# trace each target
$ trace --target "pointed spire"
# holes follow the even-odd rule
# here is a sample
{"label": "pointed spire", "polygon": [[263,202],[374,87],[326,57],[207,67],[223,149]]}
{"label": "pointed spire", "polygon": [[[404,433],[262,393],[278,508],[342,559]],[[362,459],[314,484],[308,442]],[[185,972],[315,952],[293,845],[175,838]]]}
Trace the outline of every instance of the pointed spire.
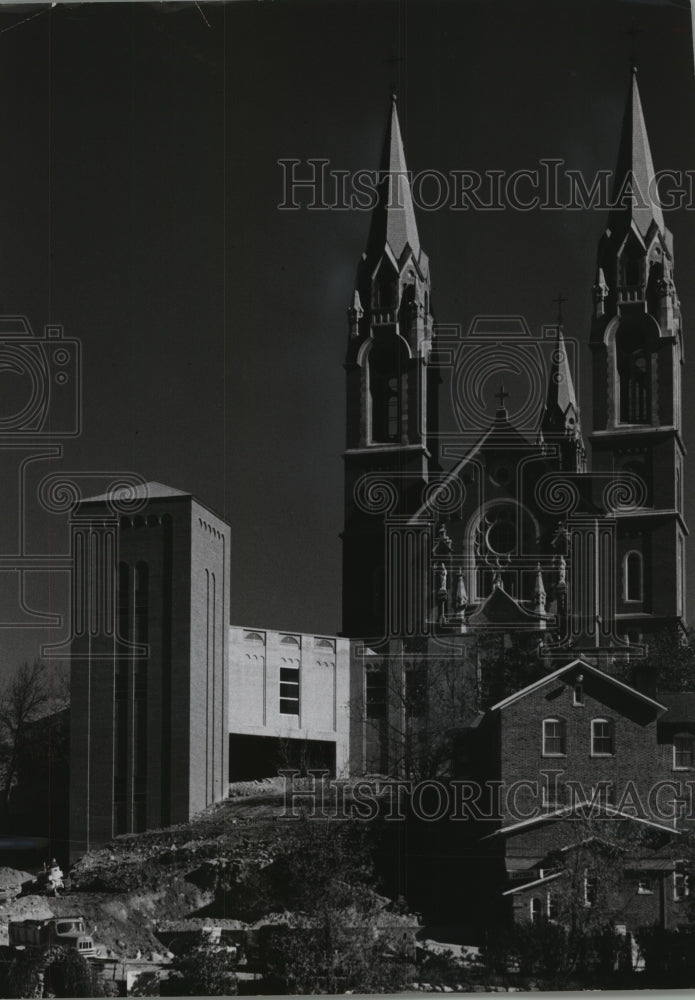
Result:
{"label": "pointed spire", "polygon": [[586,461],[586,453],[581,433],[580,414],[564,337],[562,323],[558,322],[556,338],[552,354],[546,400],[540,419],[537,440],[537,445],[543,454],[547,454],[550,446],[559,446],[559,455],[561,467],[564,471],[573,472],[585,471]]}
{"label": "pointed spire", "polygon": [[364,313],[361,302],[359,291],[355,288],[352,301],[347,311],[350,335],[352,338],[359,336],[359,325]]}
{"label": "pointed spire", "polygon": [[496,568],[493,577],[493,581],[492,583],[493,589],[499,589],[504,590],[502,575],[499,560],[496,560]]}
{"label": "pointed spire", "polygon": [[546,400],[540,427],[544,439],[559,431],[563,433],[570,429],[573,433],[579,431],[579,409],[565,342],[562,325],[558,324],[556,338],[552,356]]}
{"label": "pointed spire", "polygon": [[390,113],[384,143],[379,171],[380,175],[377,191],[377,204],[373,214],[367,248],[367,257],[381,254],[387,243],[396,260],[400,258],[407,244],[417,259],[420,254],[420,242],[416,223],[411,190],[397,110],[396,96],[392,95]]}
{"label": "pointed spire", "polygon": [[534,610],[540,613],[545,612],[546,606],[546,595],[540,562],[537,566],[536,580],[533,597],[534,597]]}
{"label": "pointed spire", "polygon": [[661,207],[655,199],[657,195],[654,179],[655,174],[637,82],[637,70],[633,66],[627,103],[624,115],[611,203],[620,203],[610,211],[609,227],[614,234],[627,232],[632,221],[640,234],[644,238],[653,220],[662,232],[666,231]]}

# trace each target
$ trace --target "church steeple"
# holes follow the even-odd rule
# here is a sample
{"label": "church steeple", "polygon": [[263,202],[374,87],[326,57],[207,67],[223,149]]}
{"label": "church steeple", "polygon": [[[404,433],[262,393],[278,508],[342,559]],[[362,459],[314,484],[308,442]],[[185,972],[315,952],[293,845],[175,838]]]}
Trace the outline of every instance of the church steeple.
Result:
{"label": "church steeple", "polygon": [[539,425],[538,442],[544,448],[550,445],[559,445],[562,470],[570,472],[581,472],[586,470],[586,453],[581,433],[580,413],[563,331],[563,318],[559,313],[556,337],[552,353],[546,398]]}
{"label": "church steeple", "polygon": [[684,449],[681,433],[681,378],[683,354],[680,306],[673,279],[674,267],[673,241],[657,198],[654,166],[636,76],[632,70],[619,143],[612,202],[607,227],[600,241],[593,290],[593,315],[591,333],[593,400],[592,465],[594,471],[643,481],[637,506],[643,513],[639,518],[634,511],[616,512],[618,573],[617,615],[618,631],[628,635],[628,624],[635,638],[665,622],[685,619],[685,538],[687,531],[683,516],[681,490]]}
{"label": "church steeple", "polygon": [[[348,349],[348,361],[356,360],[365,341],[389,330],[401,339],[403,348],[408,347],[411,356],[424,356],[429,351],[433,325],[430,298],[429,259],[422,249],[416,221],[409,176],[398,115],[396,98],[392,96],[380,162],[376,204],[372,215],[366,249],[359,262],[356,283],[356,297],[350,309],[350,337]],[[358,317],[354,302],[359,300],[361,311]]]}
{"label": "church steeple", "polygon": [[390,113],[386,131],[379,169],[379,183],[377,189],[377,204],[373,212],[366,254],[368,259],[377,259],[388,247],[395,261],[399,260],[408,245],[417,259],[420,253],[420,244],[397,109],[396,95],[392,95]]}
{"label": "church steeple", "polygon": [[637,69],[632,67],[630,86],[624,115],[611,201],[613,207],[610,212],[608,226],[614,236],[623,235],[633,226],[642,239],[646,239],[653,223],[663,235],[666,231],[662,210],[658,200],[654,182],[655,173],[637,81]]}
{"label": "church steeple", "polygon": [[421,247],[395,97],[391,98],[380,163],[376,204],[372,214],[366,248],[359,261],[355,286],[348,310],[348,341],[345,365],[347,384],[347,415],[345,469],[344,593],[343,628],[346,634],[377,636],[383,627],[386,570],[383,564],[383,519],[368,515],[356,505],[355,491],[364,476],[376,472],[392,480],[396,497],[394,511],[402,517],[418,505],[422,488],[436,464],[436,434],[438,374],[430,362],[434,332],[428,257]]}

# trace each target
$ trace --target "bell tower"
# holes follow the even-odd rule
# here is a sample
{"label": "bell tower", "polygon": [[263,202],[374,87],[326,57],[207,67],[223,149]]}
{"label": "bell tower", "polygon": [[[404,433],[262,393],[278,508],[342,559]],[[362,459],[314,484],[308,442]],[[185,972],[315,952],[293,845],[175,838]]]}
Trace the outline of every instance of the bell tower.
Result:
{"label": "bell tower", "polygon": [[438,377],[430,364],[433,330],[429,261],[420,244],[395,97],[390,107],[367,246],[359,262],[354,293],[348,311],[348,341],[345,365],[346,377],[345,525],[343,536],[343,634],[355,637],[381,637],[384,627],[385,574],[384,557],[384,511],[369,510],[369,478],[377,476],[392,499],[387,513],[406,518],[418,506],[432,465],[431,439],[436,427]]}
{"label": "bell tower", "polygon": [[634,494],[626,508],[617,513],[617,629],[635,642],[664,623],[685,620],[685,537],[687,533],[683,512],[683,461],[685,452],[681,424],[681,380],[683,352],[680,306],[673,279],[674,267],[673,237],[665,224],[656,189],[655,175],[635,69],[633,69],[622,127],[608,225],[600,241],[593,295],[593,315],[590,343],[593,360],[593,432],[590,436],[594,471],[614,474]]}

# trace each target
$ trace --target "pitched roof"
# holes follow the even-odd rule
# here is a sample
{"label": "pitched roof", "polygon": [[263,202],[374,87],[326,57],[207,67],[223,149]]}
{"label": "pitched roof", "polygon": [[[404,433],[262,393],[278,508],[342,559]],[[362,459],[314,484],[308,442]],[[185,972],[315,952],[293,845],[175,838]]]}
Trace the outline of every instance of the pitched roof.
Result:
{"label": "pitched roof", "polygon": [[624,115],[613,189],[612,202],[615,201],[627,182],[635,197],[625,196],[622,200],[624,204],[612,209],[609,218],[609,227],[613,233],[627,232],[633,223],[642,237],[646,235],[653,220],[664,234],[665,225],[661,206],[649,196],[656,195],[654,181],[655,173],[637,81],[636,69],[633,69],[628,97]]}
{"label": "pitched roof", "polygon": [[[156,481],[150,481],[143,484],[138,484],[132,487],[124,485],[123,490],[123,498],[130,501],[156,499],[171,497],[192,497],[190,493],[176,489]],[[80,504],[103,502],[116,498],[120,500],[120,492],[118,487],[112,492],[106,492],[80,500]]]}
{"label": "pitched roof", "polygon": [[395,94],[392,101],[379,170],[380,176],[377,191],[377,204],[373,212],[367,246],[367,258],[377,258],[388,245],[397,262],[408,244],[417,260],[420,254],[420,244],[397,110]]}
{"label": "pitched roof", "polygon": [[533,887],[540,885],[544,885],[557,879],[567,874],[566,870],[562,870],[540,878],[527,882],[505,891],[501,894],[504,896],[513,895]]}
{"label": "pitched roof", "polygon": [[575,659],[552,673],[548,674],[524,688],[516,692],[492,706],[488,712],[501,710],[532,693],[558,678],[571,671],[580,668],[584,672],[588,672],[615,686],[639,700],[662,712],[667,712],[667,707],[632,687],[580,659]]}
{"label": "pitched roof", "polygon": [[645,817],[631,814],[607,804],[598,805],[595,801],[586,800],[573,803],[548,812],[539,811],[538,814],[515,823],[500,827],[481,839],[486,840],[510,835],[543,823],[565,819],[587,807],[592,811],[590,815],[594,816],[594,811],[603,814],[594,818],[617,820],[629,820],[669,834],[677,834],[681,832],[674,826],[670,827]]}
{"label": "pitched roof", "polygon": [[496,625],[513,624],[531,626],[538,628],[547,616],[530,611],[523,607],[514,597],[510,595],[500,586],[496,586],[479,607],[468,619],[468,625],[484,624]]}

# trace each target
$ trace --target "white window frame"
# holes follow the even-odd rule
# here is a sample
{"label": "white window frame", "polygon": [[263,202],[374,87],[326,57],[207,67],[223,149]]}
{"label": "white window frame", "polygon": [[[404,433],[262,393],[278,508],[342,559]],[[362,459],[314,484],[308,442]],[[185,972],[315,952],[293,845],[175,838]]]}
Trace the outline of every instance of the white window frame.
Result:
{"label": "white window frame", "polygon": [[[693,770],[694,766],[693,761],[695,758],[695,735],[683,732],[674,734],[673,741],[673,770],[678,771],[688,771]],[[688,765],[677,764],[677,751],[676,741],[679,739],[687,739],[690,744],[690,751],[691,763]]]}
{"label": "white window frame", "polygon": [[[598,717],[591,720],[591,757],[602,758],[615,757],[615,729],[613,720],[603,717]],[[598,739],[604,739],[607,737],[597,737],[595,731],[595,727],[597,723],[608,725],[610,730],[611,748],[611,752],[601,751],[595,750],[595,741]]]}
{"label": "white window frame", "polygon": [[[566,745],[567,737],[565,720],[559,717],[549,717],[542,720],[542,757],[566,757]],[[548,739],[557,739],[561,739],[563,749],[560,751],[553,751],[547,750],[546,744]],[[548,723],[558,724],[560,727],[560,736],[548,736],[546,729]]]}
{"label": "white window frame", "polygon": [[[534,925],[541,922],[543,911],[543,899],[539,896],[532,896],[529,904],[530,920],[532,925]],[[537,917],[534,917],[534,903],[538,903],[538,910]]]}

